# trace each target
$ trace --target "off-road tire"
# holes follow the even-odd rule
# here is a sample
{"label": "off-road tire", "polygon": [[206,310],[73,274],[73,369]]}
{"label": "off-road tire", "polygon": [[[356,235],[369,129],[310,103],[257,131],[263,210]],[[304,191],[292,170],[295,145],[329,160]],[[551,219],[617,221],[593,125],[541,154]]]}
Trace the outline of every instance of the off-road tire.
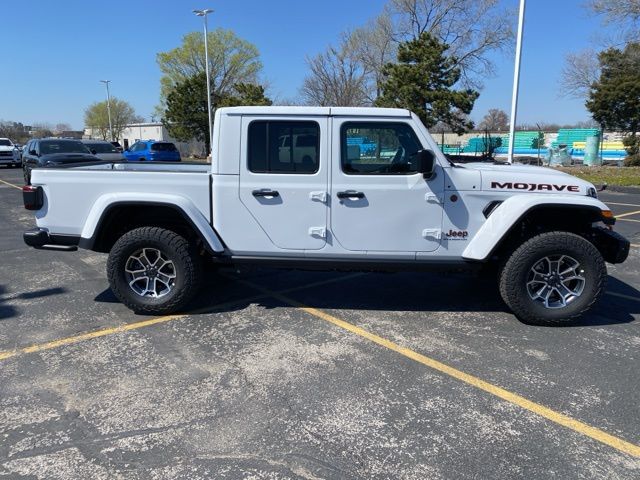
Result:
{"label": "off-road tire", "polygon": [[[591,308],[599,299],[605,288],[607,275],[606,266],[601,254],[595,246],[583,237],[569,232],[549,232],[535,236],[524,243],[513,252],[500,272],[500,293],[505,303],[521,321],[527,324],[549,326],[559,326],[571,323]],[[578,261],[584,273],[585,285],[581,295],[566,306],[558,309],[549,309],[532,299],[527,292],[527,277],[534,264],[547,255],[567,255]]]}
{"label": "off-road tire", "polygon": [[[201,260],[195,248],[183,237],[172,231],[156,227],[142,227],[130,231],[121,236],[115,243],[110,252],[107,264],[107,275],[111,289],[116,297],[125,305],[138,314],[159,315],[174,313],[184,308],[198,292],[202,277],[202,269]],[[158,249],[174,263],[176,270],[175,286],[168,294],[160,298],[143,297],[135,293],[130,287],[125,277],[125,266],[127,261],[132,254],[142,248],[151,248]]]}

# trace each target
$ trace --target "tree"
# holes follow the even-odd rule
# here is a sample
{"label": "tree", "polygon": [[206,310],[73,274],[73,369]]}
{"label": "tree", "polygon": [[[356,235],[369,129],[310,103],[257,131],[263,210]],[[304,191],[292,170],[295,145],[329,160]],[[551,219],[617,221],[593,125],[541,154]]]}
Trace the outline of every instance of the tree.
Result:
{"label": "tree", "polygon": [[324,106],[362,106],[370,104],[366,90],[367,83],[366,78],[367,72],[362,64],[356,57],[350,42],[345,38],[339,48],[329,47],[327,51],[307,60],[310,72],[304,81],[300,93],[308,104]]}
{"label": "tree", "polygon": [[421,119],[426,127],[430,128],[440,121],[450,126],[453,132],[460,134],[472,128],[474,124],[466,117],[471,111],[479,93],[471,89],[454,90],[453,87],[460,81],[461,73],[456,57],[447,56],[448,45],[444,44],[427,32],[422,32],[418,39],[405,42],[398,47],[398,64],[388,64],[383,68],[384,79],[382,87],[383,95],[375,102],[379,106],[402,107],[414,111]]}
{"label": "tree", "polygon": [[511,11],[501,6],[500,0],[391,0],[386,14],[390,14],[394,20],[395,39],[399,41],[418,38],[424,33],[428,33],[449,47],[449,55],[456,59],[455,65],[460,71],[460,77],[463,85],[477,89],[481,87],[483,78],[494,73],[495,66],[490,57],[491,53],[497,51],[510,51],[514,37],[514,20],[510,21],[504,19],[516,19]]}
{"label": "tree", "polygon": [[32,138],[44,138],[53,136],[52,127],[50,123],[44,122],[35,122],[32,126],[31,134]]}
{"label": "tree", "polygon": [[500,109],[490,109],[477,127],[482,130],[487,130],[491,132],[496,132],[507,131],[509,128],[509,118],[506,112]]}
{"label": "tree", "polygon": [[354,30],[346,36],[345,42],[350,46],[354,60],[360,62],[361,68],[365,73],[365,93],[370,104],[374,103],[375,99],[381,95],[381,87],[383,80],[382,70],[385,65],[394,61],[397,57],[397,50],[398,44],[395,40],[394,26],[390,16],[382,15],[370,21],[363,27]]}
{"label": "tree", "polygon": [[[226,95],[233,91],[234,85],[241,83],[257,83],[257,79],[262,67],[259,57],[259,51],[253,44],[236,36],[232,31],[219,28],[208,33],[208,48],[210,65],[211,87],[214,94],[220,96]],[[164,104],[169,94],[176,85],[201,73],[205,72],[205,52],[203,35],[199,32],[192,32],[185,35],[180,46],[167,52],[161,52],[157,54],[157,62],[162,73],[161,82],[161,104],[158,111],[163,112]]]}
{"label": "tree", "polygon": [[511,22],[504,21],[513,17],[509,11],[503,8],[498,0],[389,0],[382,14],[362,27],[344,34],[338,47],[330,46],[325,52],[307,61],[311,70],[301,91],[309,103],[324,104],[336,104],[334,99],[343,100],[340,104],[357,105],[372,105],[381,94],[384,79],[383,68],[397,57],[398,46],[403,42],[418,39],[422,33],[429,33],[441,42],[449,46],[449,55],[456,60],[456,66],[460,71],[460,82],[466,87],[477,89],[482,86],[482,80],[494,72],[494,64],[490,57],[493,52],[509,50],[514,36]]}
{"label": "tree", "polygon": [[[110,102],[112,130],[113,139],[119,139],[127,125],[143,121],[141,117],[136,114],[132,106],[128,103],[115,97],[111,97]],[[105,140],[112,140],[109,137],[109,118],[107,105],[107,101],[92,103],[85,111],[84,120],[86,126],[97,132]]]}
{"label": "tree", "polygon": [[53,131],[58,134],[62,133],[66,131],[71,131],[72,127],[67,123],[59,123],[57,124],[56,124]]}
{"label": "tree", "polygon": [[640,129],[640,43],[630,43],[622,50],[615,48],[611,48],[601,53],[599,57],[601,72],[599,80],[592,85],[586,105],[595,120],[608,128],[619,130],[625,134],[624,142],[631,161],[640,160],[638,153],[638,140],[637,133]]}
{"label": "tree", "polygon": [[[616,47],[627,43],[640,41],[640,0],[588,0],[586,5],[593,14],[599,15],[602,19],[603,26],[614,25],[614,34],[604,41],[605,48]],[[576,98],[586,99],[589,95],[591,86],[600,76],[598,53],[591,48],[577,53],[568,53],[565,58],[565,64],[562,70],[560,83],[561,95]]]}
{"label": "tree", "polygon": [[[167,98],[166,107],[163,117],[163,122],[171,135],[180,141],[189,141],[194,139],[205,142],[206,151],[210,151],[208,132],[209,127],[207,97],[206,74],[202,72],[189,77],[177,84],[169,94]],[[220,106],[259,105],[271,105],[271,100],[265,96],[264,87],[254,84],[238,83],[224,96],[212,95],[213,104]]]}
{"label": "tree", "polygon": [[579,98],[586,98],[593,83],[599,78],[600,72],[597,52],[592,49],[588,49],[581,52],[567,54],[565,58],[565,64],[562,70],[560,83],[563,95],[568,97]]}
{"label": "tree", "polygon": [[640,0],[589,0],[587,6],[596,14],[601,16],[605,25],[614,24],[617,31],[616,37],[624,42],[633,42],[640,41]]}

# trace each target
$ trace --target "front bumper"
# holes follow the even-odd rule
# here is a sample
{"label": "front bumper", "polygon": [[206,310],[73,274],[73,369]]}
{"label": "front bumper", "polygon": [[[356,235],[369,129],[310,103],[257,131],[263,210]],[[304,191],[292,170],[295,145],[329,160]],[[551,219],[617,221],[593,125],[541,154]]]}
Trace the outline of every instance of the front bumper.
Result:
{"label": "front bumper", "polygon": [[0,156],[0,165],[17,165],[21,164],[20,159],[15,159],[11,157],[6,157],[2,156],[1,158]]}
{"label": "front bumper", "polygon": [[54,250],[61,250],[72,251],[76,250],[80,239],[80,237],[76,235],[51,234],[46,230],[42,228],[34,228],[24,232],[23,237],[25,244],[37,249]]}
{"label": "front bumper", "polygon": [[592,229],[593,242],[601,253],[605,261],[609,263],[616,264],[622,263],[627,259],[630,248],[630,242],[620,234],[610,229],[600,227],[596,227]]}

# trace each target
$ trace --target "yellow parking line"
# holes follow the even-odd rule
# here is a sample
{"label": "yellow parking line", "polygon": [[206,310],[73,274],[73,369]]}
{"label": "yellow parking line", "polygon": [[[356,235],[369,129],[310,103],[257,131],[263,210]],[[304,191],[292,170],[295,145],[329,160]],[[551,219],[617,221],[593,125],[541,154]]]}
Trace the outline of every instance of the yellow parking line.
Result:
{"label": "yellow parking line", "polygon": [[622,214],[618,215],[616,215],[616,218],[619,219],[623,217],[625,217],[633,215],[640,214],[640,210],[636,211],[635,211]]}
{"label": "yellow parking line", "polygon": [[122,325],[117,327],[104,329],[83,334],[34,345],[15,350],[0,352],[0,360],[4,360],[21,354],[32,353],[55,348],[88,340],[105,336],[137,329],[152,325],[168,322],[179,319],[184,318],[186,314],[181,315],[172,315],[160,317],[136,323]]}
{"label": "yellow parking line", "polygon": [[631,222],[633,222],[640,223],[640,220],[635,219],[623,218],[616,217],[616,220]]}
{"label": "yellow parking line", "polygon": [[22,187],[19,186],[3,180],[1,179],[0,178],[0,183],[2,183],[14,188],[16,188],[20,190],[22,190]]}
{"label": "yellow parking line", "polygon": [[620,451],[636,457],[640,457],[640,446],[631,443],[537,403],[452,367],[402,346],[318,309],[310,307],[279,293],[266,289],[247,281],[241,281],[247,285],[284,302],[289,305],[375,343],[433,369],[509,402],[558,424],[602,443]]}
{"label": "yellow parking line", "polygon": [[[264,293],[257,295],[198,309],[184,314],[162,316],[138,322],[131,323],[64,338],[7,351],[0,351],[0,361],[25,354],[38,352],[52,349],[110,335],[131,331],[150,326],[169,322],[186,318],[190,315],[208,313],[244,303],[257,301],[272,296],[269,294]],[[362,275],[361,272],[324,280],[282,290],[278,293],[289,293],[305,289],[347,280]]]}

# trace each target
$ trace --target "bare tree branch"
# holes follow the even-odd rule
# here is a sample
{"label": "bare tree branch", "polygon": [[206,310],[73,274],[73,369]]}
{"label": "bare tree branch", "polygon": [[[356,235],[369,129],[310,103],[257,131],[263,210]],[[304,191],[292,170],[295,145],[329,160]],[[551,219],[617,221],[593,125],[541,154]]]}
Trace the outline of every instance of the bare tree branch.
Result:
{"label": "bare tree branch", "polygon": [[311,72],[305,79],[300,93],[307,103],[322,106],[362,106],[370,104],[367,94],[367,71],[362,62],[358,60],[353,51],[349,39],[345,38],[339,48],[329,47],[327,51],[311,58],[306,59]]}
{"label": "bare tree branch", "polygon": [[576,98],[586,98],[591,86],[598,78],[600,74],[600,70],[597,52],[592,49],[588,49],[578,53],[571,53],[565,56],[565,64],[561,73],[561,90],[564,96]]}

